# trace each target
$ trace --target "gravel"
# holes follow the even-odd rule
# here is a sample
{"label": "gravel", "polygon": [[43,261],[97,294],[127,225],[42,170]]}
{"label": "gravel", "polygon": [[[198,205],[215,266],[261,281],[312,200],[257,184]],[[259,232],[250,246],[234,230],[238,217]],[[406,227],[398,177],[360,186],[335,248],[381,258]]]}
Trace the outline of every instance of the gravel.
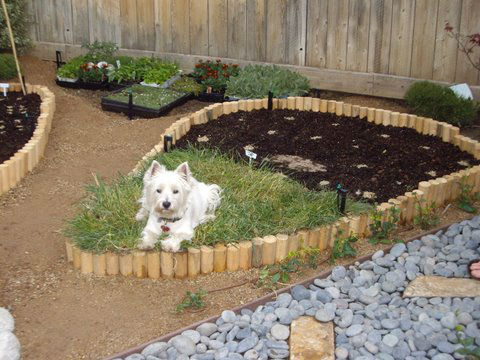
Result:
{"label": "gravel", "polygon": [[[290,355],[288,342],[291,322],[300,316],[314,316],[318,321],[325,322],[333,321],[335,325],[335,359],[394,359],[423,359],[446,360],[463,358],[456,352],[461,346],[455,343],[457,325],[463,325],[462,335],[474,338],[475,346],[480,346],[480,330],[477,324],[480,319],[480,298],[402,298],[402,293],[410,281],[419,276],[430,275],[466,277],[468,261],[480,257],[478,250],[480,243],[480,216],[471,220],[452,225],[447,231],[425,236],[407,244],[399,243],[394,245],[388,255],[381,250],[376,252],[370,261],[347,268],[337,265],[326,279],[317,279],[307,288],[302,285],[293,286],[289,293],[280,294],[276,300],[257,307],[254,311],[243,309],[239,315],[226,309],[215,323],[205,323],[192,330],[188,330],[166,343],[154,343],[145,348],[140,355],[127,359],[190,359],[194,360],[239,359],[288,359]],[[4,313],[0,307],[0,331]],[[7,316],[2,326],[11,326]],[[0,332],[0,349],[2,345],[2,332]]]}

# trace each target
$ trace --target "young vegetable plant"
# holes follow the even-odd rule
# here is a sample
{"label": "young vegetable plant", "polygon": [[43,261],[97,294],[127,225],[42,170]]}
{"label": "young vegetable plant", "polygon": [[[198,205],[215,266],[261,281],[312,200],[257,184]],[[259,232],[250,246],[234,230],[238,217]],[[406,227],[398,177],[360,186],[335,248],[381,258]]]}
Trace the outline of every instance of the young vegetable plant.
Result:
{"label": "young vegetable plant", "polygon": [[342,238],[343,230],[338,230],[334,243],[331,255],[330,262],[335,263],[337,259],[348,257],[352,257],[356,255],[356,249],[351,245],[359,240],[358,238],[351,233],[348,238]]}
{"label": "young vegetable plant", "polygon": [[456,331],[456,336],[455,343],[459,344],[462,346],[455,351],[457,354],[465,356],[465,359],[474,360],[480,360],[480,347],[475,345],[475,338],[471,337],[466,337],[463,332],[464,328],[462,325],[457,325],[455,329]]}
{"label": "young vegetable plant", "polygon": [[473,192],[473,186],[467,183],[466,177],[462,177],[460,184],[461,193],[457,201],[458,207],[462,210],[468,213],[476,213],[477,210],[474,204],[479,198],[479,192]]}
{"label": "young vegetable plant", "polygon": [[384,214],[375,208],[370,212],[371,223],[369,227],[371,234],[369,240],[370,244],[379,244],[377,243],[387,244],[392,242],[392,236],[395,230],[397,230],[399,220],[400,210],[395,207],[391,207],[387,212],[385,219],[383,219]]}
{"label": "young vegetable plant", "polygon": [[200,289],[199,291],[195,292],[186,291],[186,293],[181,302],[176,306],[175,311],[178,313],[183,313],[187,309],[196,309],[198,310],[204,308],[205,306],[204,298],[208,295],[207,291]]}
{"label": "young vegetable plant", "polygon": [[413,222],[415,226],[419,226],[423,230],[427,230],[432,228],[440,223],[440,219],[437,213],[437,207],[434,201],[424,206],[422,204],[426,203],[426,200],[420,199],[415,195],[415,203],[417,215],[414,217]]}

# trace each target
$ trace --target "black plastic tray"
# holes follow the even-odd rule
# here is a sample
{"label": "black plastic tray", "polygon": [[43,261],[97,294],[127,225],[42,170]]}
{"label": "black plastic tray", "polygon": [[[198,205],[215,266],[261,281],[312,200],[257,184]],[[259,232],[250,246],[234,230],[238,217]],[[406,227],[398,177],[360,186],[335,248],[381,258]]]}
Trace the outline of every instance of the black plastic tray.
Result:
{"label": "black plastic tray", "polygon": [[[134,116],[146,118],[152,118],[161,116],[167,113],[174,108],[183,104],[187,101],[194,97],[191,93],[188,93],[170,103],[158,109],[152,109],[137,105],[133,105],[131,114]],[[128,114],[129,110],[128,103],[121,102],[103,97],[101,101],[102,110],[115,112]]]}
{"label": "black plastic tray", "polygon": [[63,81],[56,79],[56,84],[59,86],[67,88],[82,89],[93,90],[108,89],[109,83],[105,82],[99,83],[88,83],[80,81],[75,82],[71,82]]}
{"label": "black plastic tray", "polygon": [[198,101],[208,102],[212,102],[219,103],[223,102],[228,101],[228,95],[227,97],[222,93],[211,93],[201,92],[197,97]]}

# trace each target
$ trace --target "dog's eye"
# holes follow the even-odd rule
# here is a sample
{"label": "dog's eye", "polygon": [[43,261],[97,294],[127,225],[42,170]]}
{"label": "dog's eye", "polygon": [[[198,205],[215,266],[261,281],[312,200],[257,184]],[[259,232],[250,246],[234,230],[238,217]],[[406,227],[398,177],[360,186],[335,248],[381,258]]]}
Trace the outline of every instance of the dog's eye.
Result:
{"label": "dog's eye", "polygon": [[159,189],[156,190],[157,193],[161,193],[161,190]]}
{"label": "dog's eye", "polygon": [[176,194],[180,191],[177,190],[173,190],[173,193]]}

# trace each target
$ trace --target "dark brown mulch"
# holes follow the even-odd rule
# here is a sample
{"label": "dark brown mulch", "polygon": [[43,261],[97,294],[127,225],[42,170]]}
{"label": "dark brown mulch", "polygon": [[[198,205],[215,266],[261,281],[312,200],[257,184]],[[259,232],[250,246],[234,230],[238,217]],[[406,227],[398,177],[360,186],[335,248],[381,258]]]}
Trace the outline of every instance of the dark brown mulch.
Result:
{"label": "dark brown mulch", "polygon": [[40,111],[41,97],[36,94],[28,94],[24,97],[22,93],[16,92],[8,92],[6,98],[0,93],[0,164],[7,160],[26,144],[32,136],[35,129]]}
{"label": "dark brown mulch", "polygon": [[[465,162],[470,166],[480,163],[469,154],[449,143],[445,143],[436,137],[418,134],[414,129],[375,125],[359,118],[339,117],[334,114],[288,110],[257,110],[250,112],[240,112],[221,116],[218,120],[192,127],[188,134],[177,143],[177,147],[185,147],[189,142],[198,146],[217,147],[223,152],[234,153],[244,158],[244,147],[250,145],[258,156],[256,163],[267,160],[275,168],[289,175],[312,189],[319,189],[320,181],[328,181],[332,190],[339,183],[357,198],[362,198],[365,192],[372,192],[376,194],[374,201],[382,202],[417,188],[420,181],[433,179],[466,168],[461,162]],[[318,167],[324,167],[325,171],[293,170],[286,164],[273,161],[277,155],[293,155],[310,160]],[[207,142],[198,142],[197,139],[205,136],[209,138]]]}

